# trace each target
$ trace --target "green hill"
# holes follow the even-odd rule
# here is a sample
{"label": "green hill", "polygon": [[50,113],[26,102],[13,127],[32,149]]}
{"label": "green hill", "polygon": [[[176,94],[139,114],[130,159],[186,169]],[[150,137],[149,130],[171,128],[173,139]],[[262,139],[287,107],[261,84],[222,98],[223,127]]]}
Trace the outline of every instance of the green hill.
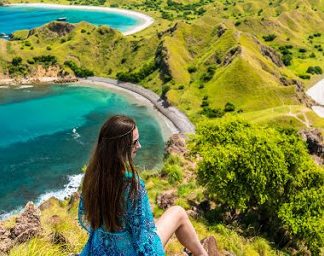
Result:
{"label": "green hill", "polygon": [[[16,32],[14,40],[7,42],[1,41],[1,53],[0,61],[2,73],[7,73],[12,59],[17,56],[22,57],[22,63],[26,64],[29,74],[35,67],[28,60],[41,55],[54,55],[57,59],[57,63],[68,72],[73,73],[63,62],[71,60],[79,67],[86,67],[98,76],[118,78],[135,82],[162,94],[162,87],[170,88],[167,95],[170,102],[186,112],[193,121],[198,120],[201,116],[203,97],[208,96],[208,107],[212,109],[223,108],[227,102],[233,103],[240,112],[269,111],[276,107],[303,104],[301,95],[296,93],[297,83],[301,83],[306,88],[322,77],[305,73],[309,66],[322,66],[324,58],[322,48],[324,40],[324,18],[322,1],[269,1],[265,2],[255,1],[168,1],[154,1],[148,4],[144,1],[132,1],[118,2],[118,7],[131,8],[147,12],[156,19],[153,26],[135,35],[125,37],[118,32],[103,26],[98,28],[83,22],[70,29],[64,30],[64,24],[49,24],[35,30]],[[305,108],[300,108],[320,127],[324,127],[320,119],[311,115]],[[283,112],[280,117],[282,125],[286,125],[286,118],[289,112]],[[271,122],[279,117],[268,114],[265,122]],[[117,2],[112,1],[104,5],[116,6]],[[197,12],[198,8],[204,8],[205,12]],[[168,12],[172,17],[162,14]]]}
{"label": "green hill", "polygon": [[[105,26],[96,27],[85,22],[72,25],[66,23],[54,22],[29,31],[17,31],[11,41],[0,40],[0,78],[9,78],[30,77],[38,73],[41,66],[44,70],[55,66],[56,72],[62,75],[88,76],[92,75],[115,78],[139,84],[161,95],[165,93],[169,102],[185,112],[194,123],[227,115],[238,116],[253,123],[275,127],[291,127],[299,129],[314,126],[324,131],[324,120],[316,115],[310,108],[311,102],[305,94],[305,90],[324,77],[322,72],[315,72],[309,67],[318,67],[324,70],[324,0],[270,0],[266,1],[250,0],[95,0],[43,0],[48,3],[101,5],[139,10],[155,18],[153,26],[133,35],[124,36],[119,32]],[[230,230],[222,224],[212,227],[200,220],[194,224],[201,235],[214,234],[220,242],[221,249],[227,249],[238,255],[285,255],[269,247],[270,242],[258,237],[261,233],[257,230],[252,238],[245,238]],[[43,213],[44,223],[49,215],[55,213],[68,219],[55,227],[45,224],[45,233],[51,234],[57,231],[63,234],[67,240],[64,254],[79,251],[86,237],[77,227],[75,232],[82,241],[76,242],[75,237],[70,231],[70,226],[75,227],[76,205],[73,205],[70,212],[66,212],[66,202],[54,204],[52,211]],[[204,197],[193,174],[186,184],[178,182],[177,190],[178,198],[176,203],[188,209],[192,194],[199,203]],[[161,191],[172,189],[169,179],[158,174],[147,175],[146,183],[152,201]],[[39,252],[51,244],[49,236],[45,236],[45,240],[34,239],[13,249],[10,255],[22,255],[32,248]],[[189,164],[171,164],[171,174],[177,176],[176,170],[187,172],[193,169],[196,160]],[[295,255],[305,255],[309,252],[305,244],[287,244],[300,250]],[[172,240],[167,249],[170,254],[179,252],[181,246]],[[250,230],[240,230],[240,226],[234,221],[231,226],[242,235]],[[57,246],[51,255],[58,255],[57,251],[62,252],[61,244]],[[162,210],[155,207],[155,216],[161,215]],[[10,0],[10,4],[21,0]],[[294,164],[286,164],[290,166],[294,171]],[[288,129],[282,132],[292,132]],[[259,130],[263,132],[263,125]]]}

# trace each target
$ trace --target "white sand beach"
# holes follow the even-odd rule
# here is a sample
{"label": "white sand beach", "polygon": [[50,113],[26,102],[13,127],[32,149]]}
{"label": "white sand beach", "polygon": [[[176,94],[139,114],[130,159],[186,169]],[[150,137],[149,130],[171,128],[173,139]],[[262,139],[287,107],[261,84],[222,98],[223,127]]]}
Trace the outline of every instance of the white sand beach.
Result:
{"label": "white sand beach", "polygon": [[190,121],[187,116],[175,107],[173,106],[165,106],[166,102],[160,98],[160,96],[149,90],[139,85],[128,83],[122,82],[112,79],[100,77],[90,77],[87,79],[79,79],[80,83],[87,84],[99,85],[112,88],[113,89],[122,89],[134,96],[144,98],[148,103],[149,104],[158,110],[163,118],[165,118],[170,121],[173,125],[175,129],[172,133],[195,133],[195,127]]}
{"label": "white sand beach", "polygon": [[324,79],[322,79],[313,86],[308,90],[307,90],[306,94],[312,98],[315,102],[319,104],[319,106],[313,106],[312,108],[315,113],[319,116],[323,118],[324,118]]}
{"label": "white sand beach", "polygon": [[23,3],[21,4],[10,4],[10,6],[24,6],[48,8],[61,9],[71,9],[90,10],[94,10],[101,11],[109,13],[115,13],[122,14],[127,16],[131,16],[139,20],[140,20],[140,24],[133,28],[125,32],[121,32],[125,35],[130,35],[140,31],[148,27],[154,22],[153,18],[149,16],[139,12],[129,10],[117,8],[104,7],[92,6],[68,5],[53,4],[37,3]]}

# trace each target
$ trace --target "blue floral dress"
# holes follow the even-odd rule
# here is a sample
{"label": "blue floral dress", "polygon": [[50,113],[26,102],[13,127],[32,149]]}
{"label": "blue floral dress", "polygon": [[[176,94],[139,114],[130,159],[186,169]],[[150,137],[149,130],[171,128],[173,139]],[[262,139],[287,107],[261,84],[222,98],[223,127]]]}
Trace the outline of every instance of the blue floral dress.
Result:
{"label": "blue floral dress", "polygon": [[[157,233],[147,193],[145,187],[144,182],[140,179],[139,197],[136,205],[134,208],[132,201],[127,197],[126,210],[124,220],[125,226],[121,231],[115,232],[106,232],[102,226],[96,230],[92,230],[85,220],[85,211],[82,198],[80,200],[78,215],[80,225],[87,230],[89,234],[89,238],[80,255],[81,256],[160,256],[165,255],[162,243]],[[126,173],[126,178],[130,174]]]}

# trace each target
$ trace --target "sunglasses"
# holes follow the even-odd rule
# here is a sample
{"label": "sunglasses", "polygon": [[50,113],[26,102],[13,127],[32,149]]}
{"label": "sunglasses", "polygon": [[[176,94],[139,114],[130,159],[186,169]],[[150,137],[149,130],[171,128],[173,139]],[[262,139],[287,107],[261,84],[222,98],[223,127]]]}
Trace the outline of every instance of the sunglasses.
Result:
{"label": "sunglasses", "polygon": [[132,144],[134,146],[135,146],[139,143],[139,139],[137,139],[133,141]]}

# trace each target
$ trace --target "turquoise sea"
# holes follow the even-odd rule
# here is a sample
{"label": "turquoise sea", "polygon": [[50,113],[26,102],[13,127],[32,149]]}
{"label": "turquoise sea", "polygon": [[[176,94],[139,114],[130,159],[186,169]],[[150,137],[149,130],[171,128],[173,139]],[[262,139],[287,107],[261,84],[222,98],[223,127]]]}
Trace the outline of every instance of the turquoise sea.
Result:
{"label": "turquoise sea", "polygon": [[77,23],[81,21],[85,21],[97,25],[107,25],[122,32],[125,32],[139,25],[142,21],[137,18],[120,14],[116,12],[110,12],[98,10],[80,9],[68,9],[69,6],[66,7],[67,9],[51,7],[21,6],[7,6],[5,7],[0,7],[0,33],[9,34],[17,30],[30,29],[43,25],[49,22],[54,21],[59,18],[66,17],[69,23]]}
{"label": "turquoise sea", "polygon": [[136,164],[144,168],[156,168],[162,163],[164,140],[160,124],[151,109],[132,100],[128,97],[107,90],[103,88],[94,88],[75,85],[38,87],[14,89],[4,88],[0,89],[0,196],[0,217],[22,206],[29,200],[40,201],[52,195],[62,198],[77,188],[82,176],[79,171],[87,162],[97,138],[100,127],[109,116],[116,114],[123,114],[128,115],[135,119],[139,129],[142,148],[138,153],[136,159]]}

